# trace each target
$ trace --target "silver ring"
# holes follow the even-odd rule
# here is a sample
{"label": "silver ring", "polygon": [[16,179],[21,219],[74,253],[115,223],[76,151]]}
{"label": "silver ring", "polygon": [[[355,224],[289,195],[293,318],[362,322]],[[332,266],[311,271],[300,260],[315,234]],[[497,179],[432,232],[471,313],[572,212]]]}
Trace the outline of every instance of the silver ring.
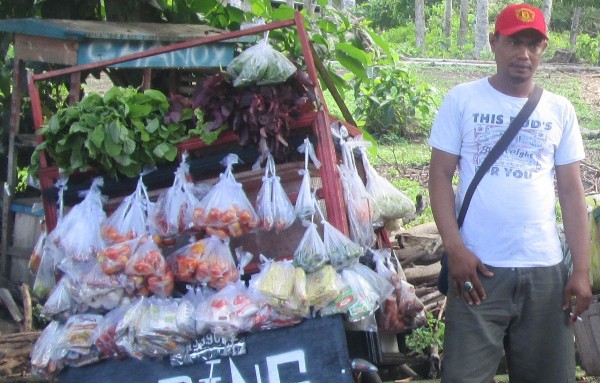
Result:
{"label": "silver ring", "polygon": [[470,281],[466,281],[464,284],[464,287],[465,291],[470,292],[473,288],[473,286],[471,282]]}

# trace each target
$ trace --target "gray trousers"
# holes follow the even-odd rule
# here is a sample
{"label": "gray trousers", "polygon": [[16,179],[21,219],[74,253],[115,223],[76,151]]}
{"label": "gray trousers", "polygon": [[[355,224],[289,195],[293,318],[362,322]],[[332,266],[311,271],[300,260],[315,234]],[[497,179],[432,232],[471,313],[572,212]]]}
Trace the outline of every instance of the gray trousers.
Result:
{"label": "gray trousers", "polygon": [[495,277],[489,278],[479,275],[488,297],[478,306],[470,306],[460,297],[456,297],[453,291],[448,291],[445,336],[442,366],[442,383],[491,383],[504,352],[506,356],[511,383],[560,383],[575,382],[575,357],[573,328],[568,323],[569,312],[562,311],[563,290],[568,276],[563,262],[553,267],[505,268],[489,267]]}

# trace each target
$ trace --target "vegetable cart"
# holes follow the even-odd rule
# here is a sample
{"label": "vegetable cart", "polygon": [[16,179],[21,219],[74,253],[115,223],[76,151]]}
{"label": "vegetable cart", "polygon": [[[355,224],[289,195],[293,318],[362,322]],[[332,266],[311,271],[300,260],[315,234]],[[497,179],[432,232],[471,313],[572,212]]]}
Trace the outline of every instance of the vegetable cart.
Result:
{"label": "vegetable cart", "polygon": [[[112,361],[73,369],[69,368],[59,375],[59,381],[75,382],[91,375],[98,382],[122,379],[167,382],[172,383],[198,381],[215,382],[278,381],[320,381],[353,382],[349,358],[355,348],[359,355],[378,364],[402,362],[402,355],[395,351],[385,352],[376,331],[347,340],[343,322],[339,314],[305,321],[297,326],[250,334],[239,342],[228,343],[222,339],[203,339],[202,352],[229,352],[222,357],[170,370],[167,361],[161,362],[141,360]],[[37,74],[28,74],[28,84],[36,130],[43,126],[42,108],[36,82],[60,76],[77,74],[82,71],[111,66],[156,55],[256,34],[280,28],[295,27],[299,36],[308,78],[314,87],[317,108],[296,118],[292,124],[288,144],[294,148],[308,135],[315,144],[316,153],[321,165],[309,167],[309,171],[319,185],[316,195],[323,208],[322,214],[330,225],[345,236],[350,235],[346,204],[338,168],[339,158],[331,131],[333,125],[352,136],[358,136],[360,131],[350,123],[338,120],[330,115],[324,102],[317,74],[319,66],[322,77],[328,78],[312,50],[300,13],[293,19],[151,49],[113,59]],[[225,131],[210,146],[200,140],[188,139],[178,146],[180,158],[190,155],[190,176],[196,181],[216,181],[221,169],[216,163],[226,152],[234,152],[241,158],[247,158],[246,163],[251,163],[258,153],[238,145],[239,137],[231,131]],[[249,236],[233,235],[232,244],[254,255],[246,269],[250,273],[257,272],[261,251],[268,258],[292,256],[305,228],[297,222],[284,232],[258,232]],[[59,173],[42,151],[40,155],[41,168],[39,174],[47,226],[51,230],[57,226],[56,183]],[[277,167],[277,174],[287,194],[293,201],[303,180],[298,170],[308,165],[299,159]],[[254,171],[245,165],[244,172],[236,173],[237,180],[242,184],[250,200],[255,200],[260,191],[264,170]],[[392,248],[384,228],[376,232],[379,247]],[[84,184],[89,184],[93,173],[78,175]],[[206,343],[217,344],[216,350],[205,350]],[[111,195],[115,207],[121,195]],[[340,106],[347,118],[352,121],[342,102]],[[152,176],[145,176],[143,181],[152,184]],[[111,186],[122,188],[124,182],[120,181]],[[329,90],[340,100],[334,87]],[[104,194],[111,189],[109,185],[102,190]]]}

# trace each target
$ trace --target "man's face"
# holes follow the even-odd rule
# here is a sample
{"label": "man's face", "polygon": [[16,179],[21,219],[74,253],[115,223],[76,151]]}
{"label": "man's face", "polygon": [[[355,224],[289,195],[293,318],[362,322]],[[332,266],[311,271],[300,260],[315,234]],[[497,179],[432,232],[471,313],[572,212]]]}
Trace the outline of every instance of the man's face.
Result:
{"label": "man's face", "polygon": [[547,45],[547,40],[535,30],[525,30],[510,36],[505,36],[498,34],[492,34],[490,37],[490,43],[492,51],[495,55],[498,74],[508,81],[516,84],[528,81],[531,79],[540,62],[543,53]]}

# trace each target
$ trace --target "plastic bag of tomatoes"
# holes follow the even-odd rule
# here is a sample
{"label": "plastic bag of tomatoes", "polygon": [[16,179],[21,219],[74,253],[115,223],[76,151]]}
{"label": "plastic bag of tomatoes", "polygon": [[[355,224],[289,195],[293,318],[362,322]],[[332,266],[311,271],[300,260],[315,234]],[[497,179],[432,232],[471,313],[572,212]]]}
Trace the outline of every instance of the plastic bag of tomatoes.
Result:
{"label": "plastic bag of tomatoes", "polygon": [[243,190],[242,185],[235,180],[232,170],[233,165],[239,162],[238,156],[234,154],[228,154],[221,162],[226,168],[224,172],[220,174],[220,179],[211,189],[207,195],[203,198],[193,212],[193,221],[195,229],[205,230],[207,234],[217,236],[221,238],[230,237],[239,237],[247,233],[252,232],[258,227],[259,221],[258,216]]}

